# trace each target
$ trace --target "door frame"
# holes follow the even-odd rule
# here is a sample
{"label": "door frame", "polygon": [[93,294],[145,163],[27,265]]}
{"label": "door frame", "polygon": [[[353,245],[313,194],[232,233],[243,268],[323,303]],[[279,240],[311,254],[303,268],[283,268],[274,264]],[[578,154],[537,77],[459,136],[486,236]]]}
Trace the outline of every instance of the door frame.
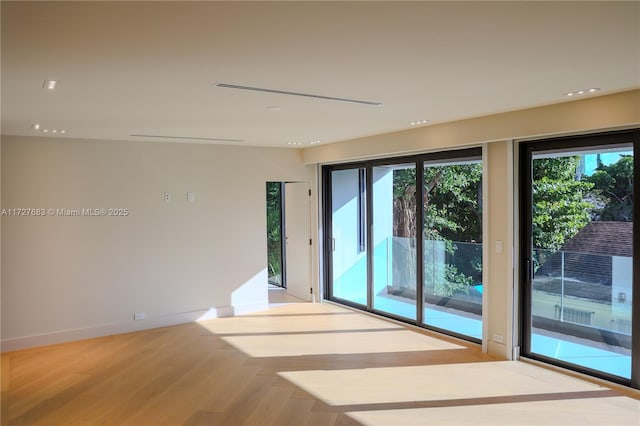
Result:
{"label": "door frame", "polygon": [[633,228],[633,282],[632,287],[637,307],[640,299],[640,203],[637,198],[640,194],[640,129],[628,130],[527,141],[519,144],[518,166],[519,170],[519,198],[518,202],[520,227],[519,234],[519,268],[520,310],[519,333],[521,356],[576,371],[635,388],[640,388],[640,309],[632,309],[631,376],[629,380],[567,362],[537,354],[531,353],[532,301],[532,286],[533,270],[532,259],[533,251],[532,224],[533,220],[532,207],[533,196],[532,189],[532,161],[534,152],[542,151],[575,150],[582,148],[594,148],[599,146],[632,144],[634,151],[634,174],[633,191],[634,195]]}
{"label": "door frame", "polygon": [[[468,148],[394,157],[327,165],[322,165],[322,227],[325,232],[323,242],[323,282],[324,298],[333,301],[378,315],[390,318],[476,343],[481,343],[481,340],[449,330],[428,325],[423,323],[424,300],[424,290],[423,285],[424,277],[421,262],[416,262],[416,320],[411,320],[386,312],[373,309],[373,237],[372,233],[373,219],[373,168],[377,166],[386,166],[396,164],[416,164],[416,187],[424,187],[424,166],[433,163],[441,162],[445,163],[468,158],[483,158],[483,146]],[[366,184],[366,227],[367,275],[367,302],[366,306],[347,300],[334,297],[332,289],[333,274],[332,261],[332,238],[333,234],[332,223],[332,187],[331,172],[339,170],[360,169],[365,168]],[[418,236],[423,234],[424,220],[418,220],[416,225],[416,253],[417,259],[422,259],[424,255],[424,249],[422,241]],[[416,191],[417,201],[417,217],[424,217],[424,203],[422,191]]]}
{"label": "door frame", "polygon": [[[284,228],[285,224],[285,194],[284,192],[285,188],[284,186],[285,182],[279,181],[267,181],[266,184],[278,184],[280,191],[279,203],[280,207],[279,224],[280,222],[280,265],[281,285],[277,287],[287,289],[286,272],[286,257],[285,230]],[[269,230],[267,229],[267,235]]]}
{"label": "door frame", "polygon": [[[285,259],[284,263],[285,275],[287,278],[287,293],[297,298],[301,298],[300,296],[304,295],[307,296],[301,300],[313,301],[313,284],[311,262],[311,250],[312,246],[311,231],[312,222],[311,217],[311,191],[309,182],[303,181],[287,181],[282,183],[283,193],[282,191],[283,215],[283,255]],[[290,294],[290,276],[286,270],[289,263],[287,256],[288,231],[287,230],[287,215],[291,213],[286,211],[287,200],[286,191],[287,185],[304,185],[305,194],[309,194],[304,196],[306,201],[305,205],[306,217],[306,229],[304,241],[304,245],[306,249],[306,274],[307,276],[305,285],[309,286],[309,293],[307,294],[306,290],[299,295]],[[309,244],[305,244],[308,238]]]}

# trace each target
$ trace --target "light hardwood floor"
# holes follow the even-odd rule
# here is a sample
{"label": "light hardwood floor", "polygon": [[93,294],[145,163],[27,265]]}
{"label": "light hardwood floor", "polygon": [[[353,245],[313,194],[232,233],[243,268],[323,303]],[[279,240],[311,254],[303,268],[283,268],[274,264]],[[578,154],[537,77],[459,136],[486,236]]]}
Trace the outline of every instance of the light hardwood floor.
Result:
{"label": "light hardwood floor", "polygon": [[426,425],[638,425],[640,421],[640,402],[608,388],[522,362],[497,361],[481,353],[477,347],[419,332],[330,304],[305,304],[277,305],[263,312],[14,352],[2,355],[2,425]]}

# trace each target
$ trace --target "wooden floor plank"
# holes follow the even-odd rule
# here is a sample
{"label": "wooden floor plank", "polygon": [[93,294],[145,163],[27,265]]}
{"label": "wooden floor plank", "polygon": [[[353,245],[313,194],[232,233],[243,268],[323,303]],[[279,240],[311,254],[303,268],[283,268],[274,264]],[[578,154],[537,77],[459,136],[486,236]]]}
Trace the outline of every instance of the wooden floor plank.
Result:
{"label": "wooden floor plank", "polygon": [[481,353],[478,347],[428,333],[410,331],[406,328],[329,304],[279,304],[270,310],[245,316],[218,319],[2,354],[1,377],[2,386],[1,425],[86,426],[90,425],[225,425],[328,426],[332,425],[425,424],[437,418],[438,423],[479,424],[508,424],[525,412],[526,423],[600,425],[605,417],[610,424],[638,424],[640,401],[604,387],[524,363],[497,361]]}

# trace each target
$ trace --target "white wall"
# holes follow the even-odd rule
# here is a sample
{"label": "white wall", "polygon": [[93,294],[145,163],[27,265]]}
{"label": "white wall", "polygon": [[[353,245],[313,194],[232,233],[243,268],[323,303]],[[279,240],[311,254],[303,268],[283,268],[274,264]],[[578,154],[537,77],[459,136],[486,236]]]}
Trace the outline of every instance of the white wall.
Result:
{"label": "white wall", "polygon": [[303,159],[307,164],[318,163],[325,164],[403,154],[437,151],[446,148],[460,148],[468,146],[476,146],[481,143],[530,138],[532,139],[558,135],[583,133],[605,129],[636,127],[640,122],[640,89],[630,91],[526,109],[443,123],[361,138],[330,144],[317,145],[303,150]]}
{"label": "white wall", "polygon": [[[614,319],[618,319],[631,320],[631,315],[633,303],[633,287],[632,283],[633,267],[633,257],[612,256],[612,311]],[[625,298],[624,302],[619,300],[619,293],[625,293]]]}
{"label": "white wall", "polygon": [[514,204],[516,199],[514,193],[514,157],[512,141],[503,141],[485,145],[483,160],[483,175],[488,191],[484,191],[483,232],[483,285],[483,321],[483,347],[490,354],[510,359],[513,353],[512,348],[518,344],[514,328],[516,324],[514,318],[517,308],[514,296],[514,262],[515,247],[514,234]]}
{"label": "white wall", "polygon": [[[316,170],[302,165],[299,150],[263,149],[209,145],[139,142],[93,141],[45,138],[2,137],[2,208],[80,209],[85,208],[125,208],[130,211],[127,217],[24,217],[2,216],[2,351],[24,347],[191,320],[214,308],[209,315],[267,307],[265,181],[312,181]],[[134,312],[145,312],[147,319],[133,322]],[[195,193],[195,203],[187,202],[187,191]],[[166,191],[173,195],[169,204],[162,198]]]}

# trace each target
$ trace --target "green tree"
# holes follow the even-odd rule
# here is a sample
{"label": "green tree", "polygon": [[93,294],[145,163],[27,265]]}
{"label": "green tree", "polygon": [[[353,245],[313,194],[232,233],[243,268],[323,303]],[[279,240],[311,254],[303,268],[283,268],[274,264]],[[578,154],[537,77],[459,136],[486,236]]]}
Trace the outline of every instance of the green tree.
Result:
{"label": "green tree", "polygon": [[[482,164],[462,164],[439,167],[430,167],[425,169],[425,181],[428,194],[425,198],[425,235],[432,238],[460,242],[482,242]],[[436,182],[433,186],[429,186],[429,182]]]}
{"label": "green tree", "polygon": [[[424,215],[425,237],[433,239],[463,242],[482,242],[482,211],[481,190],[482,168],[481,164],[465,164],[425,168],[424,175]],[[416,186],[415,169],[411,168],[394,171],[394,217],[396,221],[394,225],[394,236],[411,237],[415,236],[416,222],[415,214],[416,210],[415,205]]]}
{"label": "green tree", "polygon": [[[425,275],[431,276],[431,268],[441,268],[442,272],[434,275],[445,278],[443,282],[432,283],[433,288],[427,290],[439,296],[451,296],[458,292],[467,292],[470,285],[480,279],[482,259],[480,250],[458,250],[458,242],[482,242],[482,195],[481,190],[482,168],[481,164],[464,164],[425,168],[424,174],[424,186],[423,190],[424,206],[424,238],[444,241],[449,259],[444,265],[426,263]],[[416,173],[414,168],[396,170],[394,174],[394,236],[405,237],[416,237]]]}
{"label": "green tree", "polygon": [[580,158],[579,156],[535,159],[533,165],[533,237],[534,247],[552,250],[559,250],[565,242],[577,234],[590,220],[590,214],[593,204],[585,200],[585,196],[593,186],[591,182],[581,181],[576,179]]}
{"label": "green tree", "polygon": [[604,165],[600,161],[596,170],[593,174],[584,180],[593,184],[593,193],[603,203],[594,210],[597,219],[605,221],[614,221],[629,222],[633,220],[633,155],[623,155],[617,162],[610,165]]}
{"label": "green tree", "polygon": [[282,186],[280,182],[267,182],[266,186],[267,224],[267,251],[268,273],[269,278],[278,277],[281,273],[281,263],[282,243],[281,238],[282,234],[281,229],[281,190]]}

